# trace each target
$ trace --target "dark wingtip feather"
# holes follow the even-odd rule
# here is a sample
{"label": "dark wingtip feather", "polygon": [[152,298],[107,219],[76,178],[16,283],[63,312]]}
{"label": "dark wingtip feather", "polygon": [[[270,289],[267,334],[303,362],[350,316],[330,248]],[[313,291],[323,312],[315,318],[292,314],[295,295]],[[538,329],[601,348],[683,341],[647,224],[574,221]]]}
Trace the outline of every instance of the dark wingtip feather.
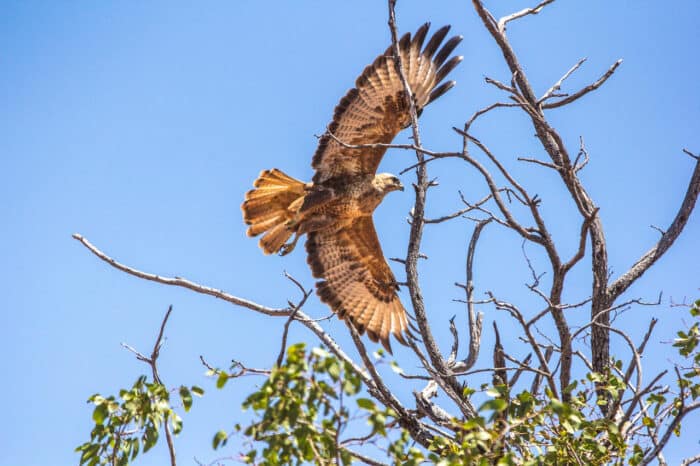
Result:
{"label": "dark wingtip feather", "polygon": [[450,38],[440,50],[435,57],[434,61],[437,67],[440,67],[442,64],[457,46],[464,38],[460,35]]}
{"label": "dark wingtip feather", "polygon": [[433,35],[424,49],[423,54],[428,57],[431,58],[442,42],[444,38],[447,34],[451,26],[447,25],[441,28]]}
{"label": "dark wingtip feather", "polygon": [[400,38],[399,43],[399,50],[406,50],[410,47],[411,41],[411,33],[407,32]]}
{"label": "dark wingtip feather", "polygon": [[381,343],[388,353],[393,356],[391,345],[388,337],[381,339]]}
{"label": "dark wingtip feather", "polygon": [[420,48],[421,49],[427,34],[430,27],[430,22],[426,22],[417,30],[413,37],[412,46],[417,48],[420,52]]}
{"label": "dark wingtip feather", "polygon": [[463,56],[456,56],[451,58],[448,62],[437,71],[436,76],[436,83],[440,83],[457,65],[463,61]]}
{"label": "dark wingtip feather", "polygon": [[[362,324],[353,321],[353,324],[360,335],[363,335],[365,332],[365,326]],[[377,341],[377,335],[370,331],[368,331],[368,335],[371,340],[375,342]]]}
{"label": "dark wingtip feather", "polygon": [[397,341],[401,344],[405,346],[408,346],[408,344],[403,335],[401,332],[397,332],[393,334]]}
{"label": "dark wingtip feather", "polygon": [[434,89],[431,93],[429,97],[428,104],[432,102],[443,95],[453,87],[457,82],[453,80],[445,83]]}

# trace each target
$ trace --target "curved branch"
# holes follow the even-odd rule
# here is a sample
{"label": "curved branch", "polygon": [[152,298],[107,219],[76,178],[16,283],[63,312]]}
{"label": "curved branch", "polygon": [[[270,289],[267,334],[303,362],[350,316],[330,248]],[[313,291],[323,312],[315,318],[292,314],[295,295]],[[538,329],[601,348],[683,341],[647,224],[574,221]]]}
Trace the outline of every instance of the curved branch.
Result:
{"label": "curved branch", "polygon": [[[483,313],[476,313],[474,308],[473,293],[473,264],[476,247],[477,242],[484,227],[490,223],[492,219],[489,218],[478,222],[473,231],[468,248],[466,266],[466,285],[465,289],[467,305],[467,310],[470,340],[468,356],[453,367],[454,372],[464,372],[470,370],[476,362],[479,354],[483,319]],[[456,332],[455,330],[455,341],[457,341]]]}
{"label": "curved branch", "polygon": [[189,289],[198,293],[210,295],[236,305],[250,309],[271,316],[289,316],[294,310],[290,308],[270,308],[245,299],[234,296],[221,290],[201,285],[180,277],[171,278],[144,272],[120,263],[107,255],[96,247],[80,234],[76,233],[71,236],[78,241],[100,259],[106,262],[116,268],[131,275],[147,280],[157,282],[162,284],[181,287]]}
{"label": "curved branch", "polygon": [[631,284],[645,273],[673,244],[683,230],[696,204],[700,190],[700,160],[698,160],[688,185],[684,199],[672,223],[662,236],[655,246],[648,251],[626,272],[617,279],[608,287],[607,292],[612,301],[625,291]]}

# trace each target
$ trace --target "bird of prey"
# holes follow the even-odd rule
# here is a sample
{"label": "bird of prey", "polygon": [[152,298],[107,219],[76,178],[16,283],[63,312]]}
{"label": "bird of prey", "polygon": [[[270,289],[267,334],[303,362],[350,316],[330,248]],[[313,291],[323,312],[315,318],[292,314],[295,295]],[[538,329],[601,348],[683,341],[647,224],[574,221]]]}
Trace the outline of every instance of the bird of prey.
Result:
{"label": "bird of prey", "polygon": [[[362,335],[365,331],[373,342],[379,341],[391,353],[390,333],[403,345],[409,333],[407,314],[397,294],[398,284],[384,257],[373,223],[372,214],[387,193],[404,188],[395,175],[375,172],[387,148],[371,144],[387,144],[411,122],[405,89],[399,74],[393,48],[389,48],[365,68],[353,88],[339,101],[327,131],[320,139],[311,163],[315,173],[311,182],[305,183],[289,176],[277,169],[265,170],[254,183],[255,188],[247,193],[241,207],[249,236],[263,235],[258,243],[265,254],[289,254],[303,234],[307,235],[306,248],[313,277],[322,279],[316,283],[318,296],[342,319],[348,319]],[[412,37],[408,32],[398,43],[403,69],[418,112],[453,87],[454,81],[442,82],[446,76],[462,60],[461,56],[449,57],[463,37],[452,37],[440,47],[450,28],[446,26],[436,31],[423,47],[429,28],[426,22]]]}

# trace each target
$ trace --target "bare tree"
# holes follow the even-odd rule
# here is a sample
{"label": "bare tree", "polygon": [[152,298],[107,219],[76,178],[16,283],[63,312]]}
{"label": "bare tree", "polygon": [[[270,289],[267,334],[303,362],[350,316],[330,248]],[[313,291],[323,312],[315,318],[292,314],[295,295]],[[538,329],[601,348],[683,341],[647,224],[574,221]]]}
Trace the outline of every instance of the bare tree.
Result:
{"label": "bare tree", "polygon": [[[453,152],[436,152],[423,147],[414,103],[410,98],[412,143],[390,147],[415,152],[414,204],[410,216],[410,234],[405,257],[397,260],[405,265],[406,285],[420,338],[409,343],[423,370],[419,375],[403,377],[426,381],[423,388],[415,391],[415,406],[408,406],[395,396],[355,330],[350,326],[359,361],[338,345],[320,323],[302,310],[311,291],[289,276],[301,292],[301,299],[285,308],[271,308],[189,280],[147,273],[117,262],[77,233],[73,236],[94,254],[114,267],[139,278],[190,289],[284,321],[284,332],[280,351],[271,356],[276,367],[282,366],[289,326],[295,322],[307,327],[334,356],[358,373],[370,396],[394,413],[398,427],[405,429],[413,440],[424,448],[435,447],[436,437],[457,441],[465,430],[463,422],[480,416],[469,391],[469,376],[481,372],[492,374],[494,386],[502,387],[501,398],[510,403],[510,393],[523,386],[534,396],[572,402],[575,361],[592,375],[595,390],[582,393],[596,410],[588,412],[589,420],[613,425],[627,445],[639,440],[649,446],[640,453],[638,464],[664,463],[663,450],[685,416],[700,408],[678,371],[643,376],[641,358],[657,320],[652,319],[641,342],[637,343],[623,330],[614,326],[610,315],[629,306],[660,304],[639,299],[621,299],[626,290],[663,256],[682,232],[700,195],[700,157],[684,149],[694,165],[683,200],[672,223],[661,232],[661,238],[626,271],[615,278],[609,275],[607,242],[598,207],[578,175],[591,160],[582,137],[574,148],[567,144],[548,118],[549,111],[563,108],[595,91],[614,75],[623,60],[615,61],[597,80],[578,90],[563,93],[566,80],[579,69],[585,60],[580,60],[538,97],[507,35],[508,24],[542,12],[553,0],[496,19],[481,0],[472,0],[473,9],[499,48],[510,73],[507,79],[485,78],[486,83],[502,91],[504,98],[474,112],[456,132],[462,139],[461,147]],[[500,108],[525,113],[548,159],[519,158],[523,163],[534,164],[556,173],[570,198],[571,209],[577,213],[580,222],[573,252],[565,253],[556,246],[551,227],[540,210],[541,201],[474,132],[472,125]],[[460,334],[452,321],[452,352],[443,355],[434,337],[421,290],[419,264],[424,227],[458,218],[472,219],[475,225],[466,251],[465,282],[457,284],[463,291],[468,323],[467,354],[459,355]],[[490,291],[482,301],[474,297],[474,260],[479,239],[489,225],[506,229],[525,243],[539,249],[547,256],[549,285],[546,289],[541,282],[542,271],[536,271],[526,254],[523,259],[533,274],[529,289],[541,301],[541,309],[533,313]],[[439,218],[426,218],[426,207],[433,184],[427,172],[431,163],[459,163],[479,174],[484,183],[485,195],[476,201],[461,197],[464,208]],[[518,326],[531,354],[522,357],[511,354],[499,337],[493,352],[493,367],[474,368],[481,346],[483,316],[475,307],[489,304],[504,312],[500,318]],[[591,257],[590,295],[580,302],[566,303],[563,298],[570,272],[587,256]],[[512,436],[519,423],[502,416],[499,421],[499,444],[517,448]],[[610,357],[610,337],[620,338],[630,351],[630,361],[626,366]],[[650,394],[658,398],[670,392],[666,378],[676,376],[680,387],[673,404],[660,401],[655,409],[648,402]],[[389,25],[395,54],[399,58],[397,25],[394,13],[396,0],[388,0]],[[569,323],[570,310],[589,308],[590,321],[576,328]],[[550,318],[556,331],[552,336],[541,333],[536,324]],[[447,396],[455,408],[451,411],[434,401],[438,392]],[[400,60],[396,64],[409,97],[411,93]],[[355,458],[370,464],[382,464],[357,452],[350,452]],[[579,464],[592,461],[584,453],[570,452]],[[611,441],[599,433],[596,442]],[[542,424],[540,432],[556,428]],[[697,461],[697,457],[687,459],[685,465]],[[590,349],[583,340],[590,335]]]}

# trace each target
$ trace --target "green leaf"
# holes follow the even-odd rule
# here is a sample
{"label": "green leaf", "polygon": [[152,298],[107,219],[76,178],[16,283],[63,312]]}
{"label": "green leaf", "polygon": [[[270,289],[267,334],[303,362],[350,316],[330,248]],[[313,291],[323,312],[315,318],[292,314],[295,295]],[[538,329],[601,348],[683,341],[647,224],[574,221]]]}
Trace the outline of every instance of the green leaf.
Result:
{"label": "green leaf", "polygon": [[225,445],[226,442],[228,438],[228,434],[224,431],[223,430],[219,430],[215,435],[212,442],[213,449],[217,449],[221,445]]}
{"label": "green leaf", "polygon": [[86,462],[91,458],[95,457],[97,454],[99,450],[99,444],[85,444],[89,446],[83,450],[83,452],[81,456],[80,464],[82,464]]}
{"label": "green leaf", "polygon": [[198,386],[195,385],[190,388],[191,392],[195,394],[197,396],[202,397],[204,394],[204,390]]}
{"label": "green leaf", "polygon": [[334,363],[329,365],[328,369],[328,373],[332,378],[335,382],[339,379],[340,373],[340,367],[338,363],[334,361]]}
{"label": "green leaf", "polygon": [[185,413],[189,411],[192,405],[193,400],[189,389],[185,386],[181,386],[179,390],[179,393],[183,403],[183,406],[185,410]]}
{"label": "green leaf", "polygon": [[173,432],[175,435],[179,434],[182,430],[183,426],[183,422],[181,418],[176,413],[172,413],[171,420],[171,421],[173,428]]}
{"label": "green leaf", "polygon": [[578,385],[578,381],[574,380],[576,381],[574,381],[566,387],[565,386],[564,392],[567,393],[571,393],[576,389]]}
{"label": "green leaf", "polygon": [[499,398],[494,398],[496,399],[489,400],[482,404],[479,410],[481,411],[486,410],[491,410],[495,411],[500,412],[506,409],[508,404],[505,399]]}
{"label": "green leaf", "polygon": [[358,407],[371,411],[375,411],[376,407],[375,403],[371,400],[366,398],[359,398],[356,400]]}
{"label": "green leaf", "polygon": [[558,414],[562,414],[563,413],[567,410],[567,406],[559,400],[555,398],[551,398],[550,405],[554,412]]}
{"label": "green leaf", "polygon": [[99,425],[103,424],[108,415],[108,410],[107,405],[103,404],[98,404],[94,410],[92,417],[95,423]]}
{"label": "green leaf", "polygon": [[690,309],[690,314],[695,317],[696,317],[700,316],[700,300],[699,300],[695,302],[695,306],[694,307]]}
{"label": "green leaf", "polygon": [[219,374],[218,378],[216,382],[216,386],[218,389],[222,389],[226,384],[229,378],[228,374],[224,371],[220,371]]}
{"label": "green leaf", "polygon": [[139,453],[140,445],[140,444],[137,439],[132,439],[132,444],[133,448],[131,456],[131,457],[132,462],[138,454]]}
{"label": "green leaf", "polygon": [[151,449],[158,441],[159,435],[157,428],[157,424],[147,425],[143,437],[143,441],[144,447],[143,452],[145,453]]}
{"label": "green leaf", "polygon": [[403,369],[399,366],[397,362],[393,360],[393,361],[390,362],[390,366],[393,372],[394,372],[400,375],[403,375],[404,373]]}

